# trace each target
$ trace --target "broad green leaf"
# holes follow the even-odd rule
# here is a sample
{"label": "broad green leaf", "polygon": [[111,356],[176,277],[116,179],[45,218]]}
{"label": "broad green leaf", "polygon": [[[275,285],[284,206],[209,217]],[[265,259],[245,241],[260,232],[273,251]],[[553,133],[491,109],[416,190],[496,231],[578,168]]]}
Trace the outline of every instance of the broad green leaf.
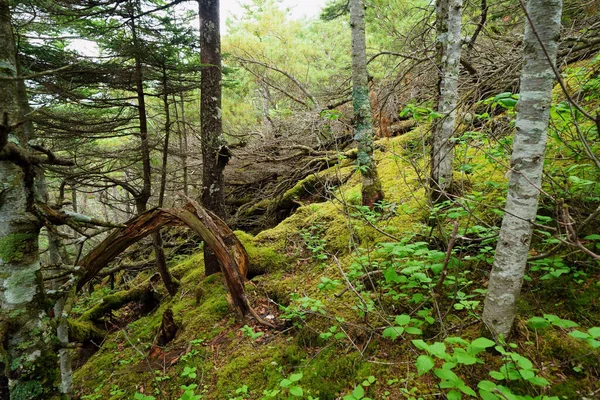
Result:
{"label": "broad green leaf", "polygon": [[533,365],[531,361],[525,357],[519,356],[520,357],[516,357],[515,360],[518,366],[523,369],[528,370],[532,369],[533,367]]}
{"label": "broad green leaf", "polygon": [[289,380],[292,382],[296,382],[302,379],[303,375],[302,373],[297,373],[290,375]]}
{"label": "broad green leaf", "polygon": [[440,342],[435,342],[437,343],[431,344],[427,350],[430,354],[442,359],[446,359],[450,356],[446,353],[446,347],[444,343]]}
{"label": "broad green leaf", "polygon": [[462,394],[459,392],[454,390],[447,393],[447,399],[450,400],[461,400],[462,398]]}
{"label": "broad green leaf", "polygon": [[395,326],[397,327],[389,327],[384,330],[382,334],[382,336],[386,338],[391,338],[389,339],[394,340],[397,338],[404,332],[404,328],[399,326]]}
{"label": "broad green leaf", "polygon": [[291,380],[287,379],[283,379],[280,383],[280,386],[283,387],[287,388],[288,387],[292,384]]}
{"label": "broad green leaf", "polygon": [[476,364],[479,360],[479,359],[472,355],[467,353],[464,349],[458,348],[454,350],[454,358],[455,356],[457,362],[461,364],[470,365]]}
{"label": "broad green leaf", "polygon": [[471,347],[479,349],[487,349],[485,348],[493,347],[496,343],[493,341],[489,339],[482,337],[476,339],[471,342]]}
{"label": "broad green leaf", "polygon": [[583,339],[585,340],[589,338],[590,336],[589,334],[576,330],[573,331],[569,333],[569,336],[579,339]]}
{"label": "broad green leaf", "polygon": [[490,381],[486,380],[483,380],[478,383],[478,388],[487,391],[491,391],[495,389],[497,385],[494,383]]}
{"label": "broad green leaf", "polygon": [[529,328],[534,329],[540,329],[548,327],[550,324],[545,318],[539,317],[531,317],[526,323]]}
{"label": "broad green leaf", "polygon": [[480,396],[482,400],[500,400],[500,398],[494,394],[484,390],[480,390],[479,393]]}
{"label": "broad green leaf", "polygon": [[460,337],[449,337],[444,340],[447,342],[453,344],[458,344],[466,345],[470,344],[464,339]]}
{"label": "broad green leaf", "polygon": [[458,382],[459,380],[458,376],[452,371],[448,369],[438,369],[434,370],[435,375],[442,379],[452,382]]}
{"label": "broad green leaf", "polygon": [[303,390],[301,387],[297,386],[294,386],[289,389],[290,393],[291,394],[296,397],[302,397],[303,395]]}
{"label": "broad green leaf", "polygon": [[364,388],[361,386],[363,385],[359,385],[353,390],[352,395],[353,395],[355,399],[359,400],[363,398],[365,393]]}
{"label": "broad green leaf", "polygon": [[429,347],[429,345],[422,340],[418,339],[419,340],[412,340],[413,345],[418,349],[428,351]]}
{"label": "broad green leaf", "polygon": [[591,336],[596,339],[596,338],[600,338],[600,327],[593,327],[588,330],[588,331]]}
{"label": "broad green leaf", "polygon": [[549,386],[550,384],[550,382],[544,378],[539,376],[533,378],[527,379],[529,382],[535,385],[542,386]]}
{"label": "broad green leaf", "polygon": [[492,378],[499,380],[503,380],[507,378],[501,373],[497,371],[490,371],[489,374]]}
{"label": "broad green leaf", "polygon": [[422,355],[418,357],[416,364],[419,375],[423,375],[424,374],[433,368],[434,364],[434,361],[430,356],[426,355]]}
{"label": "broad green leaf", "polygon": [[422,330],[418,328],[414,327],[406,327],[405,329],[406,333],[414,335],[422,335]]}
{"label": "broad green leaf", "polygon": [[396,324],[400,326],[403,326],[408,324],[409,322],[410,324],[411,317],[408,315],[404,314],[402,315],[396,316],[395,321]]}
{"label": "broad green leaf", "polygon": [[459,385],[457,385],[458,389],[459,389],[464,393],[471,396],[476,397],[477,395],[475,391],[468,386],[467,387],[461,379]]}

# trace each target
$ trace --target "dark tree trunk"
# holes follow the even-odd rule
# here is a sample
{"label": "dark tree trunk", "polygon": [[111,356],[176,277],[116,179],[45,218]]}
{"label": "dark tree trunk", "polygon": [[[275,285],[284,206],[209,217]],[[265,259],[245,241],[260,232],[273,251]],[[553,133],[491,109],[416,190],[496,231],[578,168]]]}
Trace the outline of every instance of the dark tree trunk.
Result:
{"label": "dark tree trunk", "polygon": [[[142,189],[135,199],[136,203],[136,210],[139,215],[146,211],[149,198],[151,194],[151,176],[150,153],[148,138],[148,133],[147,116],[143,83],[143,76],[142,65],[139,54],[135,54],[136,87],[138,102],[138,107],[140,134],[140,147],[142,159],[143,171],[143,185]],[[165,258],[160,232],[155,232],[152,236],[157,269],[169,293],[173,295],[176,293],[178,286],[172,277],[168,269]],[[132,12],[131,23],[132,34],[134,45],[137,52],[140,49],[135,21]],[[163,165],[163,169],[166,168],[166,161]]]}
{"label": "dark tree trunk", "polygon": [[[222,136],[221,83],[221,64],[219,18],[219,0],[199,0],[201,62],[202,66],[201,73],[201,109],[200,113],[201,125],[201,142],[203,161],[203,180],[201,198],[203,206],[210,210],[221,218],[225,217],[223,185],[223,170],[227,162],[228,156],[221,156],[221,149],[226,146]],[[220,271],[217,259],[209,247],[205,245],[205,274],[210,275]]]}
{"label": "dark tree trunk", "polygon": [[163,65],[163,77],[163,89],[164,95],[163,100],[163,104],[165,115],[165,137],[164,142],[162,163],[161,176],[160,190],[159,195],[159,207],[163,207],[166,188],[167,172],[168,154],[171,125],[170,116],[169,104],[168,99],[168,89],[167,80],[166,65]]}

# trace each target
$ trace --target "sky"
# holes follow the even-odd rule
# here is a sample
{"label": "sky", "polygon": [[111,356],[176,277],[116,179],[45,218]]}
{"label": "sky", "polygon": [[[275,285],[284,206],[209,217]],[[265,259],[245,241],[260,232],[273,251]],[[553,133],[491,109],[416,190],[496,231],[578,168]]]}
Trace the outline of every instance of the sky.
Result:
{"label": "sky", "polygon": [[[282,0],[282,7],[291,7],[291,12],[292,18],[299,19],[303,17],[313,17],[318,16],[322,8],[325,4],[327,0]],[[250,2],[249,0],[221,0],[221,30],[223,31],[225,26],[224,23],[227,17],[241,13],[242,9],[239,4],[246,4]]]}
{"label": "sky", "polygon": [[[290,8],[292,18],[296,19],[316,17],[319,15],[322,8],[325,4],[327,0],[280,0],[281,6]],[[222,34],[226,34],[226,27],[225,23],[226,19],[232,16],[239,15],[243,12],[242,4],[248,4],[252,0],[220,0],[221,14],[221,30]],[[91,41],[79,40],[73,40],[69,47],[75,49],[81,53],[90,56],[95,56],[98,52],[97,46]],[[191,8],[197,9],[197,4],[190,2],[181,4],[182,9]]]}

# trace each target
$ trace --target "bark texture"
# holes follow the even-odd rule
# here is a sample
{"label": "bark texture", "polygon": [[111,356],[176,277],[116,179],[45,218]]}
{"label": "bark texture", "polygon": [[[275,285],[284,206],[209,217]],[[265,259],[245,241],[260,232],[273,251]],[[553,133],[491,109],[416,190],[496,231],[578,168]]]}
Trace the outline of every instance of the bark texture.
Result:
{"label": "bark texture", "polygon": [[227,225],[213,213],[205,209],[190,199],[190,204],[184,208],[160,209],[149,210],[129,221],[125,227],[116,230],[101,243],[84,257],[78,264],[84,271],[76,286],[78,291],[95,276],[109,263],[128,247],[142,238],[154,233],[166,225],[185,225],[200,235],[207,245],[211,247],[218,258],[220,268],[231,294],[233,302],[243,315],[250,313],[260,322],[269,326],[274,326],[256,314],[250,305],[245,292],[244,281],[248,271],[249,262],[247,253],[239,240]]}
{"label": "bark texture", "polygon": [[[42,284],[38,248],[38,239],[41,223],[31,211],[35,197],[35,169],[23,161],[18,165],[12,161],[0,159],[0,364],[9,382],[10,399],[33,399],[48,398],[57,395],[58,362],[54,347],[56,336],[51,326],[47,310],[50,307],[45,298]],[[4,80],[0,86],[0,141],[0,154],[8,141],[21,148],[25,145],[25,132],[21,131],[11,131],[7,125],[18,123],[20,116],[18,88],[16,80]],[[11,24],[8,0],[0,0],[0,76],[17,76],[16,51]]]}
{"label": "bark texture", "polygon": [[[222,77],[220,32],[219,27],[219,0],[199,0],[201,67],[201,108],[200,112],[201,126],[201,141],[203,165],[203,178],[201,198],[202,205],[221,218],[225,218],[223,171],[228,159],[221,154],[221,150],[226,146],[222,134],[222,119],[221,98],[222,94],[221,81]],[[209,247],[205,246],[204,254],[205,266],[205,274],[210,275],[220,270],[216,256]]]}
{"label": "bark texture", "polygon": [[[554,79],[554,74],[551,63],[555,63],[561,24],[562,0],[529,0],[526,7],[533,26],[526,22],[524,55],[518,111],[511,164],[511,171],[506,206],[484,308],[483,321],[494,336],[509,336],[516,313],[516,304],[521,290],[533,228],[532,224],[536,216],[541,185],[548,123]],[[547,51],[546,55],[540,41]]]}
{"label": "bark texture", "polygon": [[373,154],[373,129],[371,107],[369,96],[367,65],[364,0],[350,0],[350,18],[352,45],[352,72],[353,90],[352,95],[354,114],[355,134],[354,138],[357,143],[358,150],[357,157],[357,164],[362,176],[362,204],[372,208],[375,202],[383,199],[383,194]]}
{"label": "bark texture", "polygon": [[434,125],[431,152],[431,172],[430,183],[432,191],[432,201],[436,202],[446,198],[445,194],[452,182],[453,148],[452,138],[455,128],[458,93],[458,83],[462,42],[461,33],[463,0],[436,0],[436,24],[437,36],[436,43],[438,54],[439,73],[438,77],[437,112],[442,116]]}

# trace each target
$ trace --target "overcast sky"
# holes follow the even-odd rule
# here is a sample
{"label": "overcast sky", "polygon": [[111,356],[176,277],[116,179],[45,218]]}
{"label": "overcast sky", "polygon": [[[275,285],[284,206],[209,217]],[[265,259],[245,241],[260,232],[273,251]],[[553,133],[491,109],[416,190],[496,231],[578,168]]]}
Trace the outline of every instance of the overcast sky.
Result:
{"label": "overcast sky", "polygon": [[[293,18],[314,17],[318,15],[326,2],[326,0],[282,0],[282,6],[291,8]],[[241,13],[243,10],[240,6],[240,4],[246,4],[250,2],[249,0],[220,0],[221,10],[221,30],[224,31],[224,23],[227,17]]]}
{"label": "overcast sky", "polygon": [[[322,8],[325,4],[327,0],[281,0],[281,6],[290,8],[292,18],[299,19],[305,17],[315,17],[319,15]],[[240,5],[250,3],[251,0],[220,0],[221,12],[221,32],[225,34],[225,22],[227,18],[235,15],[239,15],[243,13],[243,9]],[[98,51],[97,47],[93,41],[78,39],[72,40],[69,47],[77,50],[83,54],[90,56],[96,56]],[[183,9],[193,9],[197,10],[197,5],[190,2],[179,5]],[[194,22],[197,24],[197,20]]]}

